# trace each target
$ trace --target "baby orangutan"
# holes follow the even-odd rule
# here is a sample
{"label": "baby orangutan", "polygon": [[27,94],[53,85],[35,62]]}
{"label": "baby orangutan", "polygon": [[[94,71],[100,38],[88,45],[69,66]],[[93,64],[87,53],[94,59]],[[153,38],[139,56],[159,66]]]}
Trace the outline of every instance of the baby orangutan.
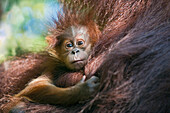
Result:
{"label": "baby orangutan", "polygon": [[[92,76],[89,80],[85,81],[86,76],[83,76],[82,80],[74,86],[73,86],[66,88],[62,88],[56,87],[53,83],[55,77],[51,73],[55,68],[56,70],[56,66],[50,65],[41,76],[31,81],[26,88],[22,90],[19,94],[16,95],[16,97],[24,97],[31,101],[36,102],[50,104],[59,104],[66,105],[73,104],[77,102],[85,99],[92,95],[98,87],[99,86],[98,77]],[[72,26],[65,30],[65,32],[60,35],[55,39],[56,43],[52,50],[49,50],[52,56],[59,60],[60,64],[61,65],[65,65],[67,69],[74,70],[78,70],[82,69],[85,65],[89,56],[92,46],[92,44],[90,40],[90,36],[88,32],[89,32],[87,27],[83,26]],[[50,44],[53,39],[55,38],[52,37],[46,37],[47,40]]]}
{"label": "baby orangutan", "polygon": [[[67,11],[64,11],[64,17],[60,14],[58,21],[53,21],[56,26],[49,29],[50,34],[46,38],[48,45],[47,52],[49,53],[47,59],[43,65],[46,67],[43,73],[37,78],[33,80],[20,92],[13,97],[18,100],[8,104],[5,111],[9,111],[12,107],[19,103],[22,98],[26,98],[30,101],[35,102],[47,104],[52,104],[69,105],[77,103],[77,102],[85,100],[91,96],[96,91],[99,86],[99,78],[93,75],[90,79],[86,80],[86,76],[82,74],[78,77],[81,79],[75,79],[77,80],[74,84],[68,85],[63,86],[65,87],[60,87],[60,85],[57,85],[56,82],[62,82],[62,80],[57,79],[61,77],[66,73],[74,75],[74,72],[79,72],[81,73],[83,69],[86,64],[91,51],[94,44],[98,41],[100,33],[101,33],[98,27],[94,21],[89,19],[90,17],[87,13],[87,15],[80,14],[78,17],[76,13],[71,14]],[[11,111],[15,111],[15,109],[19,110],[20,106],[15,106]],[[67,76],[63,79],[68,82],[70,81]]]}
{"label": "baby orangutan", "polygon": [[[51,35],[47,36],[46,39],[49,45],[48,50],[47,48],[48,55],[45,55],[47,58],[42,65],[44,65],[45,69],[43,73],[37,78],[31,81],[24,89],[14,96],[11,99],[3,108],[3,112],[5,113],[11,111],[9,112],[16,113],[22,111],[22,107],[24,110],[24,105],[22,101],[23,97],[30,101],[40,103],[58,105],[56,104],[65,105],[71,105],[84,100],[88,99],[91,95],[95,93],[95,92],[99,86],[99,78],[93,75],[90,79],[86,80],[86,76],[82,74],[81,72],[86,64],[92,48],[98,39],[99,37],[100,32],[97,26],[94,22],[89,22],[86,24],[74,24],[66,27],[62,32],[58,32],[57,29],[54,29],[54,32],[51,32]],[[80,72],[81,74],[80,75],[78,80],[73,84],[69,85],[65,85],[64,87],[59,87],[61,86],[55,83],[63,80],[59,80],[57,79],[65,75],[62,75],[66,73],[73,75],[74,75],[74,72]],[[67,79],[71,76],[69,76],[63,79],[68,82],[71,80]],[[60,73],[63,72],[65,73]]]}

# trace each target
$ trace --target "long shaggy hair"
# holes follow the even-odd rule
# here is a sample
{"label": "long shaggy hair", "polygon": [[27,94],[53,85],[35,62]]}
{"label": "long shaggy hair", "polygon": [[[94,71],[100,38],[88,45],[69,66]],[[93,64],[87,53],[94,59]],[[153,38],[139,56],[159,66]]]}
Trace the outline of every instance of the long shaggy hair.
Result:
{"label": "long shaggy hair", "polygon": [[[82,4],[71,4],[71,2],[64,2],[61,6],[62,10],[57,12],[57,18],[52,18],[52,22],[48,22],[53,24],[48,26],[49,28],[48,30],[51,35],[51,37],[56,39],[56,42],[58,37],[59,36],[65,32],[65,30],[72,26],[86,26],[88,28],[88,32],[90,36],[90,41],[91,39],[92,44],[95,44],[98,39],[99,39],[100,31],[98,27],[99,27],[95,22],[96,20],[94,16],[94,14],[93,7],[88,5],[90,3]],[[53,47],[57,45],[57,42],[51,43],[53,45],[48,45],[53,48]]]}
{"label": "long shaggy hair", "polygon": [[[66,3],[64,0],[64,4],[68,4],[68,9],[75,9],[83,12],[89,5],[94,12],[90,17],[90,20],[93,20],[99,27],[102,33],[99,40],[95,46],[84,71],[88,77],[95,75],[99,77],[101,83],[100,88],[94,98],[82,104],[77,104],[70,107],[47,105],[28,102],[24,110],[29,113],[33,113],[37,112],[41,113],[52,112],[94,112],[133,113],[168,113],[170,106],[170,42],[170,0],[95,0],[70,0]],[[0,78],[0,84],[1,86],[0,91],[2,92],[0,96],[2,97],[0,101],[2,107],[7,100],[6,95],[11,95],[24,88],[24,86],[28,81],[37,76],[42,71],[44,67],[38,64],[45,60],[43,56],[39,55],[32,55],[32,56],[13,61],[10,63],[6,62],[4,65],[7,67],[1,66]]]}

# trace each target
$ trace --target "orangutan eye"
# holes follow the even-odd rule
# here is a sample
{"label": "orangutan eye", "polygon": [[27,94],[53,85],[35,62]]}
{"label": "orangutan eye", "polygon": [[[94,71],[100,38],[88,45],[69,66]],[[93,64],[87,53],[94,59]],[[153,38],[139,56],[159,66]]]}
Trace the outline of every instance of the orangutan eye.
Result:
{"label": "orangutan eye", "polygon": [[77,45],[83,45],[84,44],[84,40],[79,40],[78,42],[77,40]]}
{"label": "orangutan eye", "polygon": [[69,43],[66,43],[66,48],[70,48],[74,46],[73,45],[71,42],[67,42]]}

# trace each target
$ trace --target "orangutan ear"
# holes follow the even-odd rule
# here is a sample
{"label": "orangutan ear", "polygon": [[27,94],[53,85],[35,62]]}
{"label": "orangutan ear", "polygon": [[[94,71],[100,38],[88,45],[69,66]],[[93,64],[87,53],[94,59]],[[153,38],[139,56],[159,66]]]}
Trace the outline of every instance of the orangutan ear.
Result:
{"label": "orangutan ear", "polygon": [[49,55],[58,59],[61,59],[59,57],[59,53],[57,52],[57,48],[55,48],[55,47],[57,43],[57,39],[52,36],[48,36],[45,38],[47,43],[48,43],[47,51],[49,54]]}
{"label": "orangutan ear", "polygon": [[48,36],[45,38],[47,43],[48,43],[48,45],[50,48],[55,46],[57,42],[57,39],[52,36]]}

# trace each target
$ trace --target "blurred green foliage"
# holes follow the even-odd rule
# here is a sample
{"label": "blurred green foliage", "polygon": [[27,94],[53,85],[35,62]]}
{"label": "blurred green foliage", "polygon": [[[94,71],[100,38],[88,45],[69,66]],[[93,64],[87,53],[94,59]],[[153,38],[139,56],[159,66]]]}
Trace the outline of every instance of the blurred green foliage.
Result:
{"label": "blurred green foliage", "polygon": [[44,0],[5,0],[3,1],[1,0],[1,5],[3,9],[4,14],[3,12],[2,18],[0,24],[0,63],[14,56],[18,56],[22,55],[26,53],[43,51],[47,45],[45,41],[45,35],[47,32],[46,26],[44,21],[45,13],[47,13],[43,10],[45,9],[48,3],[54,1],[54,0]]}

